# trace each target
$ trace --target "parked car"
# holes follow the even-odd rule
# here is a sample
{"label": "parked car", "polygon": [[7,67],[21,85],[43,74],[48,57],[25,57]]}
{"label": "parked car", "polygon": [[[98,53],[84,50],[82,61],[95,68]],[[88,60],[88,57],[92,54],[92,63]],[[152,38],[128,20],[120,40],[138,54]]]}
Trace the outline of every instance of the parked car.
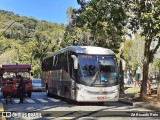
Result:
{"label": "parked car", "polygon": [[41,79],[37,78],[36,78],[32,79],[33,92],[34,91],[44,91],[44,86],[43,88]]}

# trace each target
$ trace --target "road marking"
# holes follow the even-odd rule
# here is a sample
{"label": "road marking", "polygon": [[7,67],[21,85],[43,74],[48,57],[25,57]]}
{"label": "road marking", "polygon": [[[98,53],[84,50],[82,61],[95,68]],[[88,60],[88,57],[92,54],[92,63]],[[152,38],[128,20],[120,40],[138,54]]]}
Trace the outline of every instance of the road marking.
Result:
{"label": "road marking", "polygon": [[[63,102],[63,101],[61,101],[59,99],[55,99],[55,98],[47,98],[47,99],[43,99],[43,98],[36,98],[36,99],[35,98],[24,98],[24,103],[37,103],[38,101],[43,103],[47,103],[47,102]],[[13,103],[19,103],[20,101],[19,98],[14,98],[14,99],[12,99],[13,100]],[[2,98],[1,101],[5,102],[5,99]],[[36,101],[37,100],[37,101]],[[65,103],[65,102],[64,103]]]}
{"label": "road marking", "polygon": [[54,102],[59,102],[61,101],[53,98],[47,98],[50,100]]}
{"label": "road marking", "polygon": [[19,103],[21,101],[17,99],[14,99],[15,104],[16,103]]}
{"label": "road marking", "polygon": [[36,102],[31,99],[24,99],[28,102],[30,103],[34,103]]}
{"label": "road marking", "polygon": [[39,99],[41,98],[37,99],[39,101],[44,103],[45,102],[49,102],[43,99]]}

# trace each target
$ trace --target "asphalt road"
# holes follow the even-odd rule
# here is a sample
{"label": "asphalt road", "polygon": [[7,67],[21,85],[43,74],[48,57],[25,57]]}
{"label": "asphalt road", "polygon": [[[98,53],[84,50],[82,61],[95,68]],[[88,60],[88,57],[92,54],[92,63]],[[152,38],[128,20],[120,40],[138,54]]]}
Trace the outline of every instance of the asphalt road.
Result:
{"label": "asphalt road", "polygon": [[124,103],[116,102],[107,102],[103,105],[95,104],[91,103],[81,104],[74,104],[68,103],[62,100],[53,98],[54,97],[47,97],[45,93],[46,92],[33,92],[33,94],[31,98],[25,98],[23,105],[19,103],[19,99],[17,98],[12,99],[13,103],[11,103],[5,104],[5,98],[4,100],[1,96],[1,100],[3,101],[4,110],[8,112],[12,111],[10,120],[31,120],[29,119],[38,120],[45,120],[56,119],[60,120],[69,119],[78,120],[76,119],[85,120],[104,120],[108,119],[113,120],[125,120],[123,119],[129,120],[127,119],[134,120],[140,119],[143,120],[149,120],[153,119],[155,120],[159,120],[159,115],[153,114],[153,111],[141,108],[134,108],[134,107]]}

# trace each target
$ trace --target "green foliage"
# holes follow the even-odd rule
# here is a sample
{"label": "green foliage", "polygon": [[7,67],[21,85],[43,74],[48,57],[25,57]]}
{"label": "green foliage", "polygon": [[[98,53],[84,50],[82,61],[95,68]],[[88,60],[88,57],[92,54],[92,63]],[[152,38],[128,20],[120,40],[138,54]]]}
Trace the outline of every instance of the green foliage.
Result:
{"label": "green foliage", "polygon": [[[160,24],[160,1],[158,0],[129,0],[127,1],[126,2],[126,8],[128,9],[128,13],[130,13],[129,25],[128,26],[133,32],[137,32],[137,31],[141,30],[141,36],[144,36],[145,40],[144,52],[143,69],[143,78],[141,90],[141,98],[144,98],[147,93],[147,83],[149,67],[149,63],[152,63],[154,58],[154,56],[158,49],[160,45]],[[151,49],[151,44],[155,41],[157,41],[157,44],[153,47]]]}
{"label": "green foliage", "polygon": [[140,92],[140,88],[138,87],[132,87],[134,88],[129,88],[125,90],[126,95],[127,94],[131,93],[134,94]]}
{"label": "green foliage", "polygon": [[33,77],[40,77],[41,69],[41,67],[37,64],[32,67],[33,73]]}
{"label": "green foliage", "polygon": [[136,32],[141,29],[141,35],[145,37],[146,45],[146,50],[150,49],[151,43],[155,41],[158,41],[158,44],[153,48],[149,51],[145,51],[149,53],[150,52],[149,58],[149,62],[152,62],[153,60],[154,55],[159,47],[160,45],[160,23],[160,1],[158,0],[148,0],[132,1],[132,0],[127,2],[128,4],[128,5],[126,4],[127,7],[125,7],[129,9],[127,10],[130,11],[130,25],[128,27],[134,32]]}
{"label": "green foliage", "polygon": [[40,21],[33,19],[35,18],[21,17],[11,12],[0,10],[0,27],[1,25],[0,32],[0,60],[0,64],[11,64],[20,63],[31,64],[33,69],[34,77],[36,77],[40,76],[41,60],[49,54],[60,48],[58,43],[61,42],[59,39],[63,39],[63,35],[65,28],[66,27],[62,24],[52,23],[44,21]]}
{"label": "green foliage", "polygon": [[133,69],[133,70],[137,70],[138,67],[142,67],[141,68],[143,67],[144,51],[144,38],[137,34],[133,35],[135,36],[135,38],[131,40],[127,40],[124,42],[124,46],[123,55],[125,60],[127,64],[128,70]]}
{"label": "green foliage", "polygon": [[68,43],[67,39],[71,39],[71,43],[70,41],[69,44],[74,43],[74,40],[78,40],[77,46],[78,45],[89,45],[100,46],[110,48],[117,52],[120,46],[120,44],[123,40],[122,35],[124,35],[124,31],[123,31],[125,24],[126,26],[126,21],[127,16],[123,8],[123,1],[115,0],[116,1],[96,0],[92,0],[88,2],[86,2],[83,0],[78,0],[78,2],[81,6],[81,8],[77,10],[72,10],[73,21],[67,26],[67,30],[64,41],[65,39]]}
{"label": "green foliage", "polygon": [[160,73],[160,58],[155,58],[157,59],[154,59],[153,63],[151,65],[150,71],[150,75],[153,76],[157,77]]}

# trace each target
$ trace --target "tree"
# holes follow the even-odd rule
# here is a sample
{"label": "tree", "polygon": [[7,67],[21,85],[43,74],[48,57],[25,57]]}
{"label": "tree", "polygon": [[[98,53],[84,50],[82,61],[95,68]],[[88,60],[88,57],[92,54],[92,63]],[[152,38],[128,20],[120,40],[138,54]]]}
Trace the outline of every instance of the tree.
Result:
{"label": "tree", "polygon": [[69,7],[67,10],[66,15],[67,13],[67,18],[69,23],[73,22],[72,21],[74,8],[73,7]]}
{"label": "tree", "polygon": [[20,52],[19,52],[22,46],[21,45],[21,41],[17,41],[19,40],[13,42],[13,39],[9,40],[4,40],[3,39],[4,43],[1,41],[2,42],[4,46],[9,46],[2,52],[1,56],[0,54],[1,59],[0,63],[3,64],[11,64],[20,63],[21,59],[21,57]]}
{"label": "tree", "polygon": [[132,35],[135,36],[130,40],[126,40],[124,43],[124,49],[123,51],[124,59],[126,62],[126,69],[129,73],[130,76],[133,80],[134,75],[135,77],[136,71],[138,68],[139,66],[142,70],[143,64],[143,57],[144,59],[143,55],[144,51],[143,53],[144,49],[144,38],[137,34]]}
{"label": "tree", "polygon": [[83,35],[87,32],[83,31],[85,30],[81,28],[76,26],[77,25],[73,24],[73,20],[75,19],[76,15],[74,12],[76,10],[71,7],[69,7],[67,11],[67,16],[69,24],[67,25],[65,31],[64,36],[64,40],[62,42],[61,46],[64,47],[72,45],[85,45],[83,44],[84,42],[86,46],[87,45],[89,44],[86,42],[86,38],[84,41],[83,37],[87,35]]}
{"label": "tree", "polygon": [[[120,46],[120,44],[123,40],[124,30],[123,32],[125,24],[126,26],[126,21],[127,16],[123,8],[123,0],[122,2],[118,0],[113,1],[99,0],[93,0],[86,2],[88,1],[83,0],[79,0],[77,1],[80,5],[82,7],[76,10],[73,10],[73,19],[72,23],[67,26],[70,31],[69,33],[72,34],[71,38],[73,37],[79,40],[79,44],[82,45],[86,44],[87,42],[87,45],[101,46],[102,47],[110,48],[116,52],[118,52],[118,50]],[[74,36],[78,34],[77,33],[76,31],[76,34],[73,34],[77,29],[81,31],[81,36]]]}
{"label": "tree", "polygon": [[55,45],[56,44],[51,42],[53,41],[46,35],[42,33],[36,33],[34,42],[35,44],[34,45],[33,54],[35,59],[40,59],[38,60],[42,61],[42,59],[48,55],[48,52],[53,51],[50,49],[54,49]]}
{"label": "tree", "polygon": [[[159,25],[160,21],[160,1],[158,0],[138,0],[140,1],[134,0],[128,0],[130,1],[126,1],[126,7],[130,12],[130,23],[129,27],[133,32],[137,32],[137,30],[141,30],[141,36],[144,36],[145,41],[144,50],[143,70],[143,79],[142,81],[141,92],[140,96],[143,100],[147,94],[147,85],[148,75],[149,63],[151,63],[153,61],[154,55],[159,47],[160,45],[160,23]],[[153,41],[158,41],[156,46],[153,48],[150,47],[152,42],[155,42]]]}
{"label": "tree", "polygon": [[[35,76],[36,77],[40,76],[41,72],[40,73],[41,61],[42,59],[51,53],[60,48],[61,41],[63,38],[64,31],[65,27],[66,26],[62,24],[52,23],[44,21],[39,21],[32,18],[24,17],[22,17],[11,12],[0,10],[0,27],[1,25],[0,32],[0,60],[0,64],[4,64],[8,63],[13,64],[18,63],[22,63],[31,64],[33,69],[32,70]],[[16,22],[19,21],[21,22]]]}

